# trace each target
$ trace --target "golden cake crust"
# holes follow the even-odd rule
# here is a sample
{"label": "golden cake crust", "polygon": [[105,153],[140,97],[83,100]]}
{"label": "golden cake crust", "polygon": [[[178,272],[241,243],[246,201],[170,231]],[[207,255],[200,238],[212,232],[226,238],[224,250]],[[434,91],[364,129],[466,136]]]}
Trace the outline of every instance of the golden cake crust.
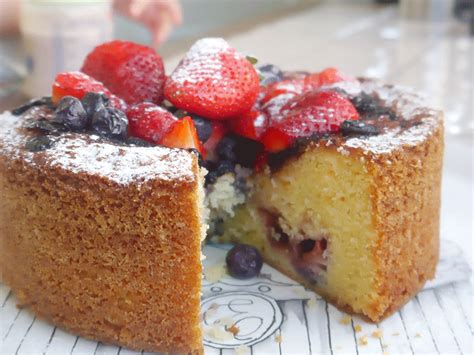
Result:
{"label": "golden cake crust", "polygon": [[[76,156],[75,166],[57,164],[61,143],[49,151],[30,153],[21,151],[24,139],[23,132],[6,127],[8,117],[0,117],[0,125],[4,123],[0,145],[0,266],[3,279],[12,289],[22,306],[27,306],[38,316],[74,333],[88,338],[121,345],[138,350],[159,351],[202,352],[200,321],[201,254],[200,249],[202,229],[200,210],[202,198],[199,193],[201,183],[197,158],[186,151],[168,152],[158,151],[170,169],[145,180],[132,175],[141,171],[139,166],[131,167],[132,171],[108,173],[99,167],[97,171],[81,170],[80,157]],[[106,147],[110,165],[114,154],[129,154],[128,148]],[[68,144],[81,144],[71,138]],[[90,149],[99,149],[101,143]]]}

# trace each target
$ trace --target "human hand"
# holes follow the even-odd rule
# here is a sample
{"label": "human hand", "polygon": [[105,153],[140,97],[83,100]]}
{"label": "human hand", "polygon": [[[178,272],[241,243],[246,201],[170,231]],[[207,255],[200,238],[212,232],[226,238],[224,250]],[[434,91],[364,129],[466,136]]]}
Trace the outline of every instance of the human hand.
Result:
{"label": "human hand", "polygon": [[114,8],[124,15],[141,23],[148,27],[151,32],[154,46],[158,46],[164,42],[168,37],[173,27],[182,23],[182,16],[181,7],[178,0],[114,0]]}

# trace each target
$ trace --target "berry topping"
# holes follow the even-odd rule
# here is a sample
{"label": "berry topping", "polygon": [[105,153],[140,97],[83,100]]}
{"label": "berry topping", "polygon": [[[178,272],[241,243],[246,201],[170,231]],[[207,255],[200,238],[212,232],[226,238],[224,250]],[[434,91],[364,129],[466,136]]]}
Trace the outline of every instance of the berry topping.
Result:
{"label": "berry topping", "polygon": [[212,124],[212,132],[209,138],[205,141],[203,145],[205,150],[207,154],[207,160],[213,160],[217,159],[217,152],[216,154],[217,147],[222,138],[225,136],[228,130],[226,126],[220,122],[214,121]]}
{"label": "berry topping", "polygon": [[281,81],[283,78],[283,73],[280,68],[274,65],[270,64],[265,64],[258,67],[257,71],[260,77],[260,84],[264,86],[277,82]]}
{"label": "berry topping", "polygon": [[83,73],[79,72],[65,72],[57,75],[52,87],[52,99],[53,103],[58,104],[61,98],[65,96],[72,96],[81,99],[89,92],[96,93],[100,93],[106,95],[110,100],[112,106],[122,110],[126,110],[126,105],[121,99],[110,93],[110,92],[102,83]]}
{"label": "berry topping", "polygon": [[227,254],[226,259],[227,269],[229,274],[234,277],[240,279],[248,279],[259,275],[260,272],[263,265],[262,257],[256,248],[245,244],[236,244]]}
{"label": "berry topping", "polygon": [[85,73],[100,81],[113,93],[122,98],[130,105],[136,104],[147,101],[159,104],[163,98],[163,88],[165,80],[164,67],[161,57],[152,48],[130,42],[117,40],[105,43],[95,48],[86,58],[81,70]]}
{"label": "berry topping", "polygon": [[288,79],[290,80],[285,80],[277,82],[268,86],[265,91],[265,95],[261,101],[262,105],[267,103],[271,100],[281,95],[290,94],[290,97],[292,97],[302,93],[304,90],[304,83],[303,79]]}
{"label": "berry topping", "polygon": [[100,109],[109,105],[109,101],[108,97],[103,94],[90,92],[85,95],[84,96],[81,101],[84,108],[86,112],[89,117],[92,117],[94,113]]}
{"label": "berry topping", "polygon": [[111,107],[105,108],[106,107],[100,109],[93,114],[91,126],[92,132],[104,137],[115,139],[123,140],[127,138],[128,132],[128,121],[126,115],[121,111],[115,108]]}
{"label": "berry topping", "polygon": [[318,73],[309,74],[304,80],[306,88],[312,89],[334,84],[334,83],[344,81],[355,81],[356,79],[352,77],[346,75],[337,69],[335,68],[328,68]]}
{"label": "berry topping", "polygon": [[53,120],[56,123],[62,124],[68,129],[74,131],[80,131],[86,129],[88,122],[88,116],[81,102],[77,98],[70,96],[65,96],[61,98],[61,99],[55,111],[55,114]]}
{"label": "berry topping", "polygon": [[376,126],[366,123],[367,122],[356,120],[358,121],[345,121],[340,125],[340,130],[343,135],[361,135],[370,136],[379,134],[379,130]]}
{"label": "berry topping", "polygon": [[177,120],[171,113],[161,107],[151,103],[142,103],[132,107],[128,110],[127,115],[129,120],[130,132],[131,135],[145,140],[150,142],[159,143]]}
{"label": "berry topping", "polygon": [[251,110],[236,119],[231,121],[230,125],[233,132],[241,136],[254,140],[258,140],[265,130],[268,124],[268,120],[265,114],[256,110]]}
{"label": "berry topping", "polygon": [[55,142],[54,140],[47,136],[38,136],[30,139],[26,142],[25,147],[28,151],[33,152],[37,152],[45,150],[50,148],[54,146]]}
{"label": "berry topping", "polygon": [[198,136],[201,142],[206,142],[211,136],[213,132],[213,123],[207,120],[195,115],[191,115],[191,117],[197,130],[198,134]]}
{"label": "berry topping", "polygon": [[165,86],[165,97],[177,107],[206,118],[216,120],[223,120],[233,118],[247,111],[253,106],[259,91],[259,80],[257,72],[249,61],[221,38],[207,38],[196,42],[167,80]]}
{"label": "berry topping", "polygon": [[261,140],[268,152],[278,152],[290,146],[296,138],[305,137],[309,137],[313,135],[339,131],[340,125],[347,120],[359,120],[359,115],[355,108],[347,98],[335,91],[310,91],[296,97],[287,104],[283,109],[287,112],[284,119],[267,130],[263,135]]}
{"label": "berry topping", "polygon": [[192,117],[187,116],[175,122],[171,127],[170,131],[166,134],[164,136],[160,143],[161,144],[167,147],[174,148],[193,149],[197,150],[200,154],[204,153],[201,143],[198,138],[197,131],[191,118]]}

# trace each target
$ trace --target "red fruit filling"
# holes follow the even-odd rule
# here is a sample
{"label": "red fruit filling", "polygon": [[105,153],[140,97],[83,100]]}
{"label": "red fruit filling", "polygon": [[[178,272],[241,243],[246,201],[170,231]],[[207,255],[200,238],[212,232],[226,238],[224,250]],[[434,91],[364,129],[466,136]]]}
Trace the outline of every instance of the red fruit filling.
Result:
{"label": "red fruit filling", "polygon": [[304,84],[306,89],[311,89],[318,88],[322,86],[331,85],[338,82],[347,81],[355,81],[356,79],[343,73],[335,68],[327,68],[320,72],[311,74],[305,77]]}
{"label": "red fruit filling", "polygon": [[165,81],[165,76],[163,63],[161,57],[152,48],[134,43],[125,41],[118,40],[105,43],[97,47],[86,57],[81,70],[89,75],[102,82],[113,93],[124,99],[130,105],[147,101],[159,104],[163,98],[163,88]]}
{"label": "red fruit filling", "polygon": [[321,274],[327,270],[327,249],[328,245],[326,236],[319,236],[316,238],[309,238],[301,240],[293,240],[284,232],[279,224],[279,216],[266,210],[261,210],[260,214],[265,221],[267,229],[267,237],[272,247],[280,252],[284,252],[288,255],[295,270],[306,279],[311,282],[318,282],[321,278]]}
{"label": "red fruit filling", "polygon": [[262,112],[253,109],[242,115],[239,118],[231,120],[230,123],[231,130],[235,133],[241,136],[254,140],[258,140],[261,136],[265,130],[268,124],[268,119],[266,115]]}

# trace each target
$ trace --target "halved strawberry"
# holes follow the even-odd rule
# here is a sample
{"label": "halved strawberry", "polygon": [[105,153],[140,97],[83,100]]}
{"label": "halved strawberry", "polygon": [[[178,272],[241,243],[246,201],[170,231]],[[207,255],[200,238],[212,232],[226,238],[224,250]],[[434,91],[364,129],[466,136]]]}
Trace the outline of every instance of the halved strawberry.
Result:
{"label": "halved strawberry", "polygon": [[142,103],[132,107],[127,111],[127,115],[129,122],[129,131],[130,135],[155,143],[159,143],[172,126],[178,119],[165,109],[152,103]]}
{"label": "halved strawberry", "polygon": [[264,113],[254,109],[252,109],[238,118],[230,121],[230,126],[232,131],[237,134],[244,137],[255,140],[258,140],[265,130],[267,126],[268,120]]}
{"label": "halved strawberry", "polygon": [[259,77],[252,64],[241,54],[231,47],[222,38],[207,38],[198,41],[194,44],[174,71],[165,82],[165,98],[179,108],[198,115],[204,118],[216,120],[224,120],[233,118],[247,111],[253,106],[259,92]]}
{"label": "halved strawberry", "polygon": [[65,96],[72,96],[81,99],[89,92],[96,93],[101,93],[108,97],[112,106],[126,112],[127,106],[124,101],[111,93],[104,85],[104,84],[81,72],[64,72],[57,75],[52,86],[52,101],[56,104]]}
{"label": "halved strawberry", "polygon": [[309,74],[304,80],[304,84],[306,89],[313,89],[343,81],[355,81],[356,79],[343,73],[336,68],[327,68],[317,73]]}
{"label": "halved strawberry", "polygon": [[199,140],[196,128],[195,127],[192,118],[187,116],[179,120],[174,123],[169,131],[165,134],[160,143],[161,145],[172,148],[195,149],[200,153],[203,154],[205,153],[201,143]]}

